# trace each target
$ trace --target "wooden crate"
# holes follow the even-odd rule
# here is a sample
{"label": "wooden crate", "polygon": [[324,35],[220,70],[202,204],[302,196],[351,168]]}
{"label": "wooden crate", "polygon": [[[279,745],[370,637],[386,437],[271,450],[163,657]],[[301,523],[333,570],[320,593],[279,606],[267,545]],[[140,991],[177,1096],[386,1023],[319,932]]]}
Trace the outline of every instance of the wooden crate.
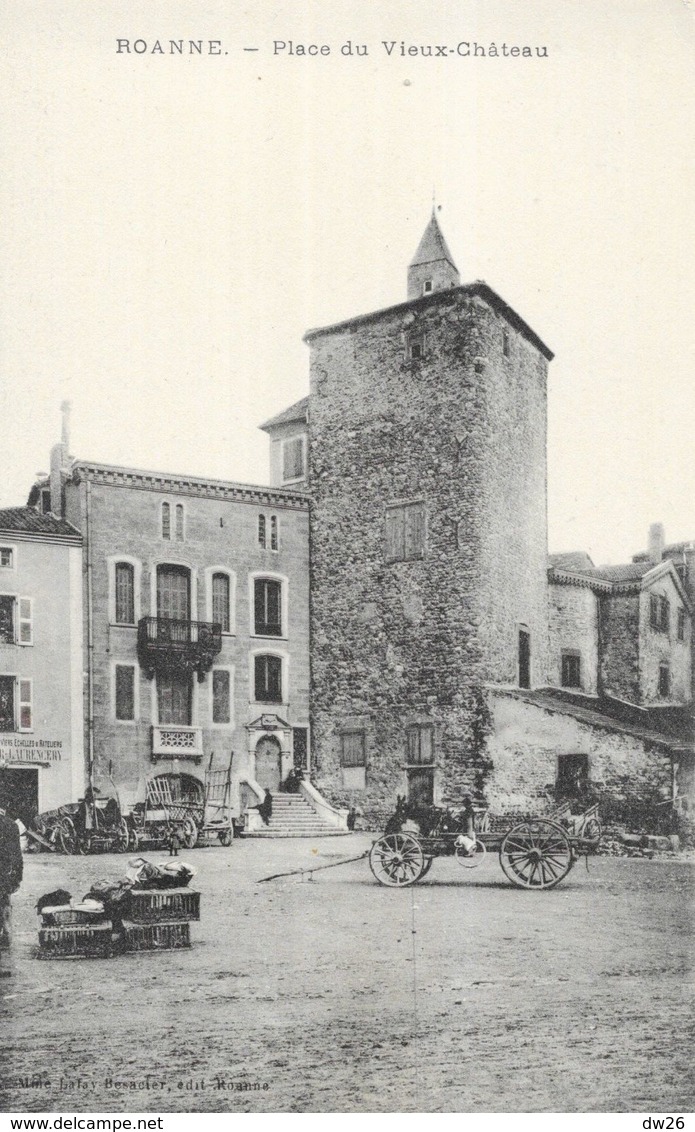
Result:
{"label": "wooden crate", "polygon": [[200,893],[186,888],[161,890],[147,889],[131,890],[130,905],[127,915],[128,920],[137,923],[159,923],[167,921],[196,921],[200,919]]}
{"label": "wooden crate", "polygon": [[43,928],[39,930],[39,958],[105,958],[111,956],[118,948],[118,944],[114,943],[111,923],[107,922],[94,925],[78,925]]}
{"label": "wooden crate", "polygon": [[146,951],[159,951],[186,948],[190,948],[190,929],[188,921],[179,921],[164,923],[134,923],[127,920],[124,924],[125,932],[125,950],[133,952]]}
{"label": "wooden crate", "polygon": [[42,926],[47,927],[58,927],[84,925],[101,925],[108,921],[105,913],[93,913],[71,908],[70,906],[46,906],[41,910]]}

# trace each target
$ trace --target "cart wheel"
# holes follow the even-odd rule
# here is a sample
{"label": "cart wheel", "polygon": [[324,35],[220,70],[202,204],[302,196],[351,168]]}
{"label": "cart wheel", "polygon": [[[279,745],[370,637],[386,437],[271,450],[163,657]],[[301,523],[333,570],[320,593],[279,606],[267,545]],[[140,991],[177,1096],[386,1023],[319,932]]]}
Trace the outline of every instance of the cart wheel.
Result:
{"label": "cart wheel", "polygon": [[68,817],[64,817],[60,822],[56,830],[56,838],[59,846],[62,852],[68,854],[73,854],[77,851],[78,845],[77,834],[72,820]]}
{"label": "cart wheel", "polygon": [[432,866],[434,858],[430,857],[425,859],[424,866],[419,879],[421,879],[426,876],[429,872]]}
{"label": "cart wheel", "polygon": [[369,862],[372,873],[380,884],[395,887],[409,886],[421,878],[425,869],[425,859],[419,840],[411,834],[396,833],[383,836],[374,843],[369,855]]}
{"label": "cart wheel", "polygon": [[233,830],[231,826],[219,831],[218,836],[219,844],[225,847],[231,846],[233,838]]}
{"label": "cart wheel", "polygon": [[124,853],[128,851],[130,843],[130,830],[127,822],[125,818],[121,818],[116,828],[116,832],[114,840],[114,851]]}
{"label": "cart wheel", "polygon": [[197,843],[198,837],[198,828],[193,818],[188,815],[183,820],[181,831],[184,847],[188,849],[193,849]]}
{"label": "cart wheel", "polygon": [[602,835],[602,828],[598,818],[592,817],[587,820],[580,832],[581,839],[590,843],[595,846],[599,845]]}
{"label": "cart wheel", "polygon": [[558,824],[546,819],[533,819],[518,824],[507,833],[499,850],[500,864],[507,878],[520,887],[532,889],[546,889],[554,887],[568,874],[573,863],[571,846],[566,833]]}
{"label": "cart wheel", "polygon": [[464,853],[461,847],[456,846],[455,851],[455,856],[458,863],[468,869],[476,868],[481,864],[486,854],[486,848],[484,843],[477,838],[473,853]]}

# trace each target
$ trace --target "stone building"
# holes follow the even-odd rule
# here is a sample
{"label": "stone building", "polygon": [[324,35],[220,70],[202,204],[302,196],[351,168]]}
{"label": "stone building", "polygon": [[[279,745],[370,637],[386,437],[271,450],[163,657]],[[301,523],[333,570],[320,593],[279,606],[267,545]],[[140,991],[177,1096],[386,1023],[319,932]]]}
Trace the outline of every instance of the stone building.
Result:
{"label": "stone building", "polygon": [[83,741],[82,696],[83,666],[82,621],[82,539],[79,531],[66,520],[36,511],[32,506],[0,509],[0,804],[26,824],[40,811],[52,810],[78,797],[84,790],[86,772]]}
{"label": "stone building", "polygon": [[104,789],[111,773],[125,811],[145,798],[148,780],[167,775],[175,794],[201,799],[206,769],[226,769],[232,756],[232,806],[237,817],[262,798],[266,788],[276,792],[294,766],[309,767],[309,671],[308,500],[300,493],[186,476],[169,475],[71,459],[65,442],[52,452],[51,476],[34,487],[29,503],[65,517],[83,537],[84,639],[87,662],[84,704],[84,740],[90,784]]}
{"label": "stone building", "polygon": [[271,478],[276,488],[299,471],[282,456],[288,442],[308,453],[305,486],[310,498],[313,775],[320,788],[335,804],[359,806],[375,823],[402,793],[415,802],[456,803],[463,787],[474,787],[499,812],[542,808],[553,793],[608,792],[617,805],[636,796],[667,806],[692,758],[692,737],[684,723],[690,697],[691,605],[679,565],[655,560],[598,569],[584,553],[554,556],[548,572],[546,516],[546,381],[551,352],[522,318],[482,281],[463,285],[434,213],[408,269],[407,302],[310,331],[310,395],[263,425],[271,440]]}
{"label": "stone building", "polygon": [[[455,799],[463,785],[480,785],[483,768],[483,685],[490,681],[528,686],[544,681],[547,666],[546,379],[551,353],[534,331],[484,282],[462,285],[433,213],[408,272],[408,302],[306,333],[311,352],[308,473],[311,502],[312,717],[317,782],[343,803],[365,789],[370,806],[389,805],[398,791],[421,801]],[[290,411],[297,432],[308,418],[302,402]],[[277,446],[283,414],[264,426]]]}

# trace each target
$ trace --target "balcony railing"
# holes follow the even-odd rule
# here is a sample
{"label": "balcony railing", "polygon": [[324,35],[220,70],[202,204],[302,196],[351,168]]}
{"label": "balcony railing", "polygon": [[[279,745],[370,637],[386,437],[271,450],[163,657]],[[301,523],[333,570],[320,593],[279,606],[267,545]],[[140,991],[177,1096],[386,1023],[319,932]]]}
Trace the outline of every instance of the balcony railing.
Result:
{"label": "balcony railing", "polygon": [[200,682],[204,679],[221,647],[221,624],[158,617],[143,617],[138,624],[138,654],[141,666],[150,679],[156,674],[185,674],[195,671]]}
{"label": "balcony railing", "polygon": [[153,761],[164,758],[177,759],[186,759],[199,762],[203,754],[202,737],[202,728],[180,725],[154,725],[152,729],[152,749],[151,756]]}

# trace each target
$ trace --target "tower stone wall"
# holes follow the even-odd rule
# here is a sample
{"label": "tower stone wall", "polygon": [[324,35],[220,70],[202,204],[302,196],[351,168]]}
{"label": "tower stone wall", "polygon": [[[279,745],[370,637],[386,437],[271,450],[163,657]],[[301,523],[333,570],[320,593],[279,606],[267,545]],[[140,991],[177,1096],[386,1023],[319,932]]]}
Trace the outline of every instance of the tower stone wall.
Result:
{"label": "tower stone wall", "polygon": [[[531,639],[530,683],[545,682],[547,669],[546,382],[549,351],[485,284],[457,287],[307,335],[311,350],[311,411],[310,418],[312,687],[313,768],[317,783],[336,802],[357,804],[370,814],[390,809],[398,793],[408,793],[421,764],[433,777],[435,802],[455,801],[464,786],[482,789],[486,777],[485,740],[489,726],[482,690],[484,682],[518,683],[518,631],[524,627]],[[393,533],[406,510],[406,519],[405,554],[394,553]],[[414,740],[418,729],[428,731],[433,739]],[[354,767],[363,749],[365,766]]]}

